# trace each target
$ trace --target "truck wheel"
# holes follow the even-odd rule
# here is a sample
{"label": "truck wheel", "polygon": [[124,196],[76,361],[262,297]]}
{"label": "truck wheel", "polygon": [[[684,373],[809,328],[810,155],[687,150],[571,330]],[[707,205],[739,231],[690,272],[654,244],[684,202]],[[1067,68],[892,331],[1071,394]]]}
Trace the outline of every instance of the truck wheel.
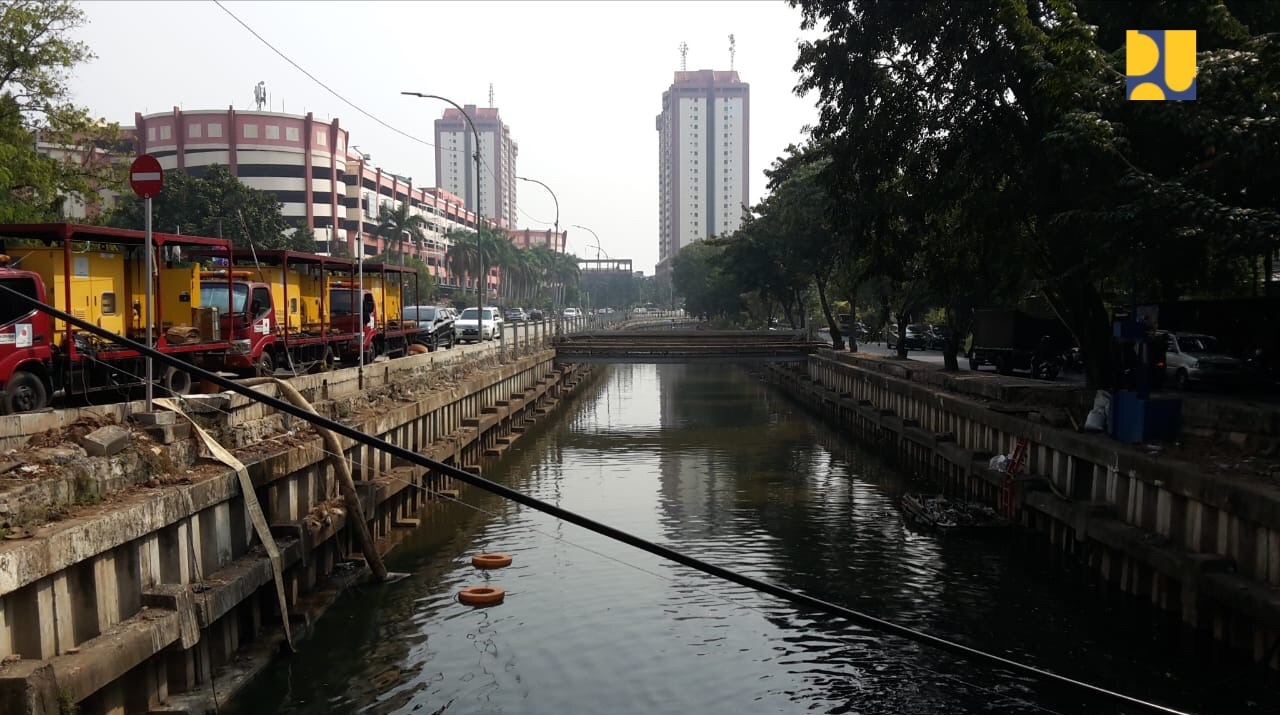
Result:
{"label": "truck wheel", "polygon": [[275,370],[274,360],[272,354],[268,351],[264,351],[259,359],[255,364],[255,371],[257,376],[262,377],[270,377],[274,376]]}
{"label": "truck wheel", "polygon": [[4,391],[2,406],[5,414],[13,414],[43,409],[48,403],[48,392],[44,383],[39,377],[28,371],[20,370],[13,374]]}
{"label": "truck wheel", "polygon": [[182,396],[190,393],[193,385],[193,381],[189,372],[172,366],[167,368],[163,375],[161,384],[163,388],[173,396]]}
{"label": "truck wheel", "polygon": [[1184,369],[1179,369],[1175,377],[1175,388],[1181,391],[1187,391],[1191,389],[1191,385],[1188,372]]}

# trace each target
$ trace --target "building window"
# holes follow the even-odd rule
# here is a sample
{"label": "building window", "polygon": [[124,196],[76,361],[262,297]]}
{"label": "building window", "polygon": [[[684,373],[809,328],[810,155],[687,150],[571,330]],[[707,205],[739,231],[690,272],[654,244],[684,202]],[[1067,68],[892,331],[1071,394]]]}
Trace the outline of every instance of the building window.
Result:
{"label": "building window", "polygon": [[293,142],[299,141],[300,137],[300,133],[298,127],[286,127],[285,132],[286,140]]}
{"label": "building window", "polygon": [[147,127],[147,137],[148,141],[156,141],[156,131],[155,127]]}
{"label": "building window", "polygon": [[208,124],[208,138],[220,138],[222,135],[222,128],[220,123],[216,122],[212,122]]}
{"label": "building window", "polygon": [[269,140],[279,140],[280,136],[279,125],[265,125],[265,138]]}
{"label": "building window", "polygon": [[255,124],[245,124],[242,130],[244,139],[254,139],[258,138],[258,126]]}
{"label": "building window", "polygon": [[160,136],[161,140],[168,140],[172,138],[172,129],[169,125],[165,125],[160,128]]}
{"label": "building window", "polygon": [[327,142],[327,133],[321,129],[316,132],[316,144],[320,146],[326,146]]}
{"label": "building window", "polygon": [[197,139],[202,137],[202,125],[196,123],[187,125],[188,133],[188,138],[195,138]]}

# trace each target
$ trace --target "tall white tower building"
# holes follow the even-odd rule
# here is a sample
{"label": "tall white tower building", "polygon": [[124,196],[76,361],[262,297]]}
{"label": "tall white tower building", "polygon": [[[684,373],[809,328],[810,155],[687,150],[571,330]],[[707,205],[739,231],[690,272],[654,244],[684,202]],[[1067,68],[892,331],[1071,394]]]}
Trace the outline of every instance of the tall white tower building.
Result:
{"label": "tall white tower building", "polygon": [[675,71],[674,82],[662,97],[662,112],[656,117],[656,128],[659,133],[659,260],[656,273],[663,276],[670,270],[671,260],[684,247],[695,241],[735,231],[740,227],[749,202],[749,85],[741,81],[736,71]]}
{"label": "tall white tower building", "polygon": [[[478,108],[473,105],[465,105],[464,110],[474,123],[479,137],[481,155],[479,208],[478,213],[504,228],[514,228],[517,209],[517,143],[512,139],[509,127],[502,122],[496,108]],[[456,108],[447,108],[441,119],[435,120],[436,168],[437,185],[462,198],[467,209],[476,210],[476,188],[474,150],[475,139],[466,120]]]}

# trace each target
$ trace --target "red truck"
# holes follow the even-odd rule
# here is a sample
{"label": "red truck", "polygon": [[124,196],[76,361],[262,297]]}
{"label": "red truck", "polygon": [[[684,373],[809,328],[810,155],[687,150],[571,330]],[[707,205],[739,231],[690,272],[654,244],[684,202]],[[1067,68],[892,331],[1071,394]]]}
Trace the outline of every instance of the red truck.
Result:
{"label": "red truck", "polygon": [[[230,266],[202,273],[202,302],[216,304],[222,313],[222,327],[231,338],[231,347],[226,356],[225,369],[242,374],[271,375],[280,367],[296,372],[321,372],[332,368],[339,351],[358,337],[358,327],[345,317],[342,306],[350,304],[347,295],[331,299],[330,282],[356,275],[356,263],[350,260],[283,250],[251,251],[238,248],[232,255]],[[229,278],[233,286],[230,304],[222,287]]]}
{"label": "red truck", "polygon": [[[196,254],[227,254],[232,247],[227,240],[155,233],[152,270],[144,268],[144,233],[136,231],[61,223],[0,225],[4,256],[0,256],[0,284],[119,335],[143,342],[146,336],[145,302],[147,273],[153,282],[153,347],[197,366],[214,367],[221,364],[232,344],[221,330],[216,308],[202,305],[202,298],[220,295],[230,303],[233,287],[230,281],[202,283]],[[112,392],[126,398],[132,389],[144,384],[145,356],[13,301],[0,299],[0,411],[9,414],[45,408],[54,392],[85,396]],[[193,386],[188,371],[157,365],[156,385],[173,394],[184,394]]]}
{"label": "red truck", "polygon": [[[414,268],[383,264],[364,264],[362,277],[363,289],[355,279],[332,280],[329,285],[330,303],[332,307],[332,322],[336,329],[351,335],[351,339],[344,342],[339,353],[343,362],[356,363],[364,350],[366,364],[379,355],[394,357],[406,354],[410,345],[424,340],[423,327],[402,318],[403,308],[407,301],[419,295],[418,274]],[[360,340],[356,341],[357,320],[362,327]],[[357,312],[354,308],[358,303],[361,309]]]}

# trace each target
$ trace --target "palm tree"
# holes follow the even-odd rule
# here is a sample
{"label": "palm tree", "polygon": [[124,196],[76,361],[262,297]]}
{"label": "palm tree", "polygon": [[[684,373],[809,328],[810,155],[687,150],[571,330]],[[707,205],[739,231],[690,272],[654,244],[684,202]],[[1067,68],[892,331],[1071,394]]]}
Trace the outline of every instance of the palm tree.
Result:
{"label": "palm tree", "polygon": [[[537,280],[535,288],[539,294],[542,288],[546,288],[550,292],[554,288],[553,269],[558,253],[546,245],[536,245],[529,249],[531,269]],[[549,298],[554,302],[554,295],[550,295]]]}
{"label": "palm tree", "polygon": [[446,265],[457,277],[468,276],[477,278],[477,304],[482,314],[487,291],[488,276],[491,267],[498,265],[505,251],[511,247],[511,243],[505,232],[500,229],[482,226],[478,232],[466,231],[451,232],[452,245],[446,256]]}
{"label": "palm tree", "polygon": [[506,297],[510,299],[524,300],[529,297],[531,285],[539,274],[533,254],[530,250],[513,246],[503,258],[502,266],[503,274],[503,287]]}
{"label": "palm tree", "polygon": [[427,221],[420,215],[410,213],[408,202],[403,202],[394,209],[385,205],[380,209],[378,226],[375,230],[374,234],[381,237],[389,243],[394,245],[399,252],[401,265],[404,265],[405,254],[403,244],[407,236],[419,245],[422,245],[426,238]]}
{"label": "palm tree", "polygon": [[551,274],[558,285],[559,291],[559,300],[562,304],[566,300],[567,292],[567,286],[577,284],[580,273],[578,259],[574,254],[556,253]]}

